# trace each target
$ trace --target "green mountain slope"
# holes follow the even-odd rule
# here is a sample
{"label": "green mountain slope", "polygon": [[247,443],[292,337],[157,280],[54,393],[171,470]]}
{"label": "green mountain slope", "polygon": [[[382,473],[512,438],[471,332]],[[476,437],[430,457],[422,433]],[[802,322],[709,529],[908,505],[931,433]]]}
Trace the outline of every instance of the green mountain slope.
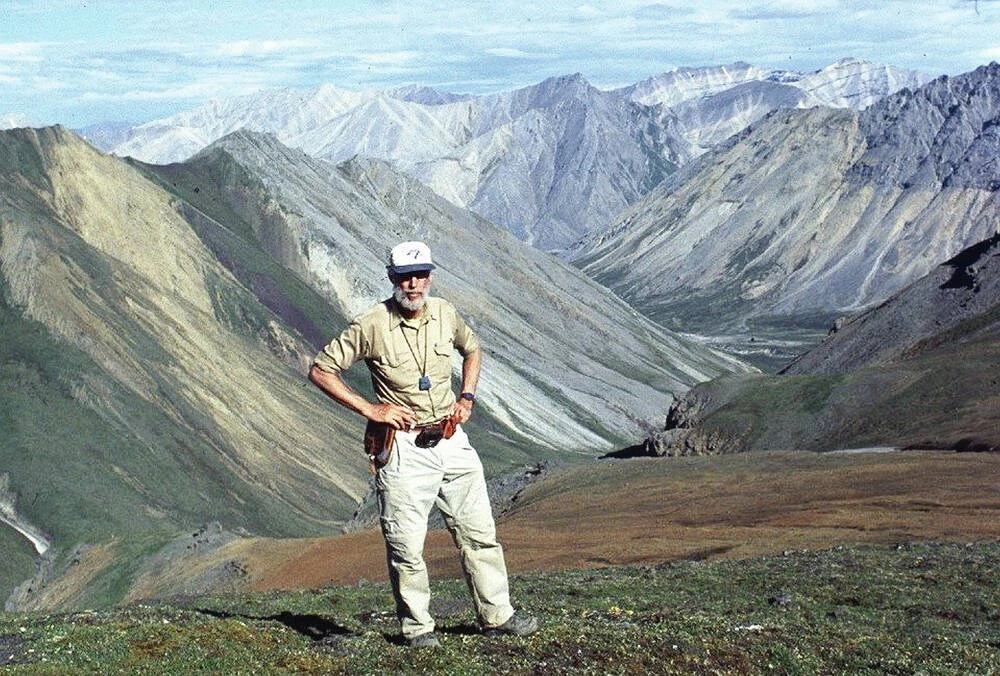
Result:
{"label": "green mountain slope", "polygon": [[[333,408],[303,377],[314,347],[219,263],[187,219],[191,210],[120,160],[101,155],[66,130],[56,129],[6,131],[0,135],[0,279],[3,343],[0,347],[0,467],[16,500],[16,513],[55,544],[51,553],[61,566],[78,546],[141,537],[164,537],[215,520],[228,529],[279,536],[327,534],[348,518],[367,489],[366,471],[356,448],[358,422]],[[21,554],[0,561],[6,594],[13,579],[29,576]],[[315,316],[336,317],[337,313],[313,293],[308,302]],[[254,254],[234,243],[231,256],[251,260]],[[284,276],[274,289],[296,286]]]}

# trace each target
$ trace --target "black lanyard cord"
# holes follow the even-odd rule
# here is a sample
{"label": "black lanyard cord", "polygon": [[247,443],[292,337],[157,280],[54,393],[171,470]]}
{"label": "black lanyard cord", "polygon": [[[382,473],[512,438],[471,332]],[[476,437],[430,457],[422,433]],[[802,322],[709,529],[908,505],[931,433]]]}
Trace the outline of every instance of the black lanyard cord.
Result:
{"label": "black lanyard cord", "polygon": [[[423,363],[422,367],[418,357],[417,352],[411,344],[406,333],[406,326],[405,324],[400,327],[404,339],[417,367],[422,372],[418,384],[418,389],[422,390],[427,392],[430,403],[432,416],[436,416],[436,408],[433,397],[431,394],[431,383],[426,370],[428,356],[429,352],[428,347],[428,339],[429,327],[424,326],[424,346]],[[416,339],[418,347],[420,328],[419,324],[415,329],[417,334]]]}
{"label": "black lanyard cord", "polygon": [[[425,328],[424,335],[424,339],[423,361],[422,365],[414,348],[408,339],[406,332],[406,325],[401,326],[403,337],[418,369],[421,371],[421,378],[426,374],[426,370],[428,354],[427,337],[428,332]],[[420,325],[415,328],[416,333],[417,344],[419,347],[419,341]]]}

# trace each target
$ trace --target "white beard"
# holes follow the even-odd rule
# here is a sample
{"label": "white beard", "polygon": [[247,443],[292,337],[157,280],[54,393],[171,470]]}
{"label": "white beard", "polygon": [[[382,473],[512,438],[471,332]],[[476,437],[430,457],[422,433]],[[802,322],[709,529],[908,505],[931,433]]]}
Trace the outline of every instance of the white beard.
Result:
{"label": "white beard", "polygon": [[407,297],[405,292],[398,285],[393,287],[393,297],[396,303],[405,310],[412,312],[418,312],[424,307],[427,297],[427,292],[422,293],[420,297],[415,299],[411,299]]}

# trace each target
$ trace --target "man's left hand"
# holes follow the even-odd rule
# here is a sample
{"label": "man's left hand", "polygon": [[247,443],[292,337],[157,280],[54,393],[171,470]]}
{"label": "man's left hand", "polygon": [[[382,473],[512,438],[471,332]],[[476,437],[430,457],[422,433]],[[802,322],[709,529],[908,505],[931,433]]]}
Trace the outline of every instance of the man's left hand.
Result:
{"label": "man's left hand", "polygon": [[458,399],[453,408],[452,418],[459,424],[462,424],[466,422],[471,418],[473,406],[473,402],[463,399]]}

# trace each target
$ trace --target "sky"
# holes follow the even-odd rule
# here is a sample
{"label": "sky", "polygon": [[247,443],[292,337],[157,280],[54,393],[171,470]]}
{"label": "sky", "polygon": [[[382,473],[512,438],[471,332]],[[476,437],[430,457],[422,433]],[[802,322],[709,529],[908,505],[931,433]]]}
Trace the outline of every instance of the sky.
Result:
{"label": "sky", "polygon": [[358,91],[418,84],[456,93],[486,94],[537,84],[548,77],[580,73],[594,86],[611,90],[679,67],[721,65],[741,61],[764,68],[811,72],[848,57],[922,71],[930,75],[957,75],[1000,59],[1000,0],[760,0],[740,3],[711,0],[656,0],[507,2],[396,0],[219,0],[199,2],[176,0],[0,0],[0,120],[20,118],[33,125],[58,123],[74,128],[105,122],[139,123],[161,118],[216,100],[277,88],[310,88],[325,84]]}

